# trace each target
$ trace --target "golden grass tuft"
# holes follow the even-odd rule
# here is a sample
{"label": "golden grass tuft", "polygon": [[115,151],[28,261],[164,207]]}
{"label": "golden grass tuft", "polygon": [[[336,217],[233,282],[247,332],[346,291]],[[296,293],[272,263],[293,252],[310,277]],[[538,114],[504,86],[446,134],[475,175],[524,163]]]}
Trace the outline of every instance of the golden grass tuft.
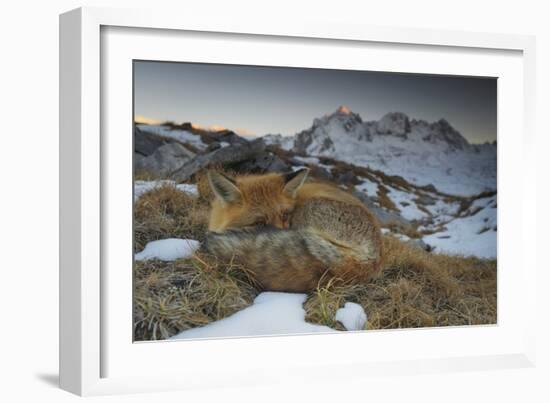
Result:
{"label": "golden grass tuft", "polygon": [[417,327],[495,324],[497,318],[496,261],[479,259],[472,257],[450,256],[430,253],[406,244],[390,236],[384,236],[385,268],[379,277],[368,283],[362,284],[340,285],[332,284],[317,290],[308,297],[305,305],[307,321],[329,325],[336,312],[346,301],[355,302],[363,306],[368,316],[368,329],[411,328]]}
{"label": "golden grass tuft", "polygon": [[209,207],[206,201],[184,192],[180,191],[173,185],[167,184],[149,191],[142,195],[136,202],[134,206],[134,242],[135,252],[143,249],[146,243],[154,240],[170,238],[182,238],[203,239],[207,225]]}
{"label": "golden grass tuft", "polygon": [[151,181],[165,179],[159,175],[155,174],[151,172],[142,170],[139,170],[134,172],[134,181],[140,181],[138,180],[145,181]]}
{"label": "golden grass tuft", "polygon": [[181,331],[210,323],[228,316],[250,305],[258,291],[254,286],[254,280],[244,268],[234,265],[220,266],[214,258],[198,254],[188,259],[183,259],[173,262],[164,262],[153,260],[134,263],[134,341],[166,339]]}

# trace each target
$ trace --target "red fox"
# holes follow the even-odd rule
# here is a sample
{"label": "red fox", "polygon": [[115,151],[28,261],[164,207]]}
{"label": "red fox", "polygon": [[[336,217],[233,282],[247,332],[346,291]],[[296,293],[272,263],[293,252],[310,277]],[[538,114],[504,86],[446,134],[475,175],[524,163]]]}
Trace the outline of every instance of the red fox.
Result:
{"label": "red fox", "polygon": [[208,171],[208,181],[214,196],[209,222],[209,230],[203,249],[221,259],[236,260],[252,272],[262,288],[266,290],[296,292],[306,292],[318,287],[321,279],[366,280],[380,270],[382,257],[381,234],[377,221],[368,209],[357,199],[350,194],[330,184],[306,181],[309,170],[305,168],[292,173],[238,176],[233,180],[220,172]]}

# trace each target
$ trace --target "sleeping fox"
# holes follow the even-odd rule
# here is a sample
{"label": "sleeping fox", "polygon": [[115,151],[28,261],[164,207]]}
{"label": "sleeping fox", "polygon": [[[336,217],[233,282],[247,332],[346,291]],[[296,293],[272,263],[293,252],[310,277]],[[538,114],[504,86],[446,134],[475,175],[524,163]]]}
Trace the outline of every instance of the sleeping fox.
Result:
{"label": "sleeping fox", "polygon": [[209,222],[209,231],[203,249],[221,259],[237,261],[251,271],[262,288],[266,290],[294,292],[305,292],[315,289],[323,281],[336,278],[346,281],[365,280],[380,271],[382,257],[380,229],[371,212],[357,199],[350,194],[332,185],[307,181],[309,169],[305,168],[292,173],[239,176],[233,179],[219,172],[211,171],[207,175],[209,185],[214,195]]}

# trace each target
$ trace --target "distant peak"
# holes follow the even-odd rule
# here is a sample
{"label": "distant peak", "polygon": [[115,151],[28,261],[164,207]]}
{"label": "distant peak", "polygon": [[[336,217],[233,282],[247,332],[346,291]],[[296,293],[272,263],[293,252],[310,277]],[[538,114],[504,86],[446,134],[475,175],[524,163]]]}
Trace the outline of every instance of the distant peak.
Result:
{"label": "distant peak", "polygon": [[337,109],[336,113],[341,114],[349,115],[352,114],[351,110],[346,106],[342,105]]}
{"label": "distant peak", "polygon": [[353,120],[361,122],[361,118],[358,114],[353,112],[351,109],[344,105],[340,105],[337,110],[331,113],[326,113],[323,117],[324,121],[329,121],[333,119],[342,120]]}

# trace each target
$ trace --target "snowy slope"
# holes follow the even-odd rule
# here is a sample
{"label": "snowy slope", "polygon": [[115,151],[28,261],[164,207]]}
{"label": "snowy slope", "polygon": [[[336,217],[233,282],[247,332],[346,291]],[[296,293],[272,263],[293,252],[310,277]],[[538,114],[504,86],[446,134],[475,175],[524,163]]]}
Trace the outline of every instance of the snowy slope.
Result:
{"label": "snowy slope", "polygon": [[484,258],[497,258],[497,219],[496,196],[486,198],[478,199],[462,214],[444,224],[444,228],[437,232],[423,237],[424,242],[434,247],[434,251],[452,254],[467,255],[472,255]]}
{"label": "snowy slope", "polygon": [[497,192],[484,193],[473,197],[455,196],[443,194],[434,189],[415,186],[401,180],[393,181],[382,173],[370,172],[369,177],[357,175],[356,179],[360,183],[354,186],[357,193],[367,195],[374,207],[395,215],[395,220],[388,216],[387,222],[381,222],[386,234],[391,234],[404,241],[411,241],[410,234],[416,231],[416,238],[422,240],[433,252],[468,256],[472,255],[484,258],[497,258]]}
{"label": "snowy slope", "polygon": [[474,195],[483,191],[496,189],[496,144],[472,145],[445,120],[429,123],[422,120],[412,120],[403,113],[389,113],[377,121],[363,122],[360,116],[352,112],[347,107],[340,107],[337,111],[314,120],[311,127],[291,137],[270,136],[267,142],[278,144],[283,148],[310,156],[326,156],[360,166],[365,166],[383,171],[387,174],[401,176],[411,183],[422,186],[432,184],[439,190],[446,193],[458,195]]}
{"label": "snowy slope", "polygon": [[[416,226],[416,231],[423,236],[420,238],[433,252],[467,256],[472,255],[483,258],[497,258],[497,195],[493,193],[472,198],[446,196],[434,191],[416,188],[408,189],[399,188],[395,185],[382,182],[378,183],[369,179],[360,177],[362,183],[356,186],[357,191],[364,193],[374,200],[375,205],[379,206],[378,200],[380,187],[384,187],[387,197],[393,205],[394,212]],[[385,231],[405,241],[410,240],[400,230],[389,225],[392,231]],[[461,204],[469,207],[461,209]]]}
{"label": "snowy slope", "polygon": [[161,136],[169,138],[172,138],[181,142],[190,144],[199,150],[205,150],[208,146],[202,141],[200,136],[189,131],[180,129],[175,129],[167,125],[151,125],[139,124],[135,126],[144,132]]}

